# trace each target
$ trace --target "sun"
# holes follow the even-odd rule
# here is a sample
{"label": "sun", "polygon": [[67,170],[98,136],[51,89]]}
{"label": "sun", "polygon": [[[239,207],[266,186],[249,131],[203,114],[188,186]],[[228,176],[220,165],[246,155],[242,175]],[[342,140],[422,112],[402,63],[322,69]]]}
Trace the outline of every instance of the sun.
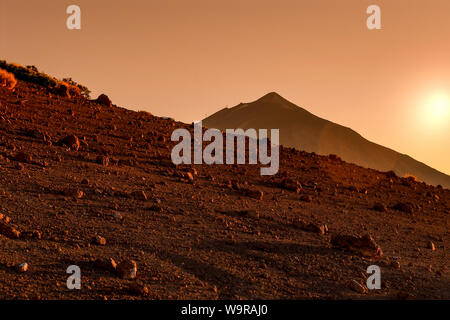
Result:
{"label": "sun", "polygon": [[435,126],[449,125],[450,109],[450,98],[448,94],[444,93],[436,93],[428,97],[426,101],[422,110],[422,120],[426,122],[428,125]]}
{"label": "sun", "polygon": [[429,110],[432,116],[438,118],[440,118],[447,115],[449,111],[450,105],[449,98],[447,95],[443,94],[438,94],[431,97],[430,101]]}

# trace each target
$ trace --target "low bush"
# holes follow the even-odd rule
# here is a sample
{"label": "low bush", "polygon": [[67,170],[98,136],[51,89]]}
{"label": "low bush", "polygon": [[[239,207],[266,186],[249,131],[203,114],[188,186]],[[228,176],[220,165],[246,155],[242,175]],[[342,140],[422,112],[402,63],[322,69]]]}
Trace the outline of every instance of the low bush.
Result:
{"label": "low bush", "polygon": [[47,88],[53,91],[57,90],[61,87],[66,86],[68,89],[71,95],[81,95],[89,99],[90,90],[86,87],[82,85],[77,83],[70,78],[59,80],[44,73],[39,71],[35,66],[27,66],[25,67],[15,63],[8,63],[4,60],[0,60],[0,69],[3,69],[14,76],[18,80],[37,84]]}
{"label": "low bush", "polygon": [[11,90],[14,88],[17,83],[17,81],[15,78],[14,74],[2,69],[0,69],[0,85],[4,87],[6,87]]}

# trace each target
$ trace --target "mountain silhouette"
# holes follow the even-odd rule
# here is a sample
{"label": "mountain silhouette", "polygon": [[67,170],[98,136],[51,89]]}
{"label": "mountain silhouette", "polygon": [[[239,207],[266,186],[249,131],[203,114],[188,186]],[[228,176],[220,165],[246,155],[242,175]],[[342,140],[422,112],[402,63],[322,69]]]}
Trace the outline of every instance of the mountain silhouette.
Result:
{"label": "mountain silhouette", "polygon": [[240,128],[244,129],[253,128],[257,129],[262,128],[280,128],[280,144],[287,147],[293,147],[297,149],[324,155],[334,154],[346,161],[365,167],[385,171],[394,171],[398,176],[412,175],[420,180],[433,185],[441,185],[445,187],[450,187],[450,176],[440,172],[406,155],[367,140],[352,129],[321,118],[294,104],[274,92],[272,92],[251,103],[242,103],[232,108],[225,108],[202,120],[205,126],[211,128],[225,129],[230,128]]}

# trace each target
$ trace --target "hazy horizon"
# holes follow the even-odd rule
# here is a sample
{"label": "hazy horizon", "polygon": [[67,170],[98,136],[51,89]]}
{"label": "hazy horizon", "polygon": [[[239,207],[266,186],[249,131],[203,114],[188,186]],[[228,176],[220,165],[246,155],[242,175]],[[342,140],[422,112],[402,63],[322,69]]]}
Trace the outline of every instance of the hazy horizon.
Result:
{"label": "hazy horizon", "polygon": [[[242,0],[218,1],[195,0],[188,3],[180,1],[86,1],[45,1],[1,0],[0,5],[0,43],[1,59],[26,65],[34,65],[42,71],[59,78],[70,77],[91,89],[94,97],[101,93],[109,95],[115,104],[135,110],[145,110],[160,116],[169,116],[184,122],[200,120],[225,107],[232,107],[242,102],[251,102],[274,90],[288,100],[320,117],[351,128],[369,140],[408,155],[446,174],[450,174],[450,128],[449,124],[450,71],[450,2],[445,0],[424,1],[408,0],[389,2],[378,0],[348,0],[341,3],[332,0],[312,1],[293,1]],[[82,12],[82,30],[66,29],[66,7],[72,4],[80,5]],[[367,30],[366,25],[366,7],[374,3],[381,7],[382,30]]]}

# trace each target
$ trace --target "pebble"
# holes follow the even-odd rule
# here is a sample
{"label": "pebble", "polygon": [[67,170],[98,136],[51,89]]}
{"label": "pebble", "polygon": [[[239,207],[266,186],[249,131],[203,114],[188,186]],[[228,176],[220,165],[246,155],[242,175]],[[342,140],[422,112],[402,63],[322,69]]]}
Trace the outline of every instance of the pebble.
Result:
{"label": "pebble", "polygon": [[29,266],[28,263],[24,262],[17,266],[17,270],[20,272],[27,272],[29,270]]}
{"label": "pebble", "polygon": [[99,235],[96,235],[95,240],[94,238],[94,242],[98,245],[99,245],[103,246],[106,245],[107,242],[105,238]]}
{"label": "pebble", "polygon": [[118,275],[123,279],[132,279],[136,278],[137,272],[137,265],[135,261],[126,259],[118,264],[116,270]]}

